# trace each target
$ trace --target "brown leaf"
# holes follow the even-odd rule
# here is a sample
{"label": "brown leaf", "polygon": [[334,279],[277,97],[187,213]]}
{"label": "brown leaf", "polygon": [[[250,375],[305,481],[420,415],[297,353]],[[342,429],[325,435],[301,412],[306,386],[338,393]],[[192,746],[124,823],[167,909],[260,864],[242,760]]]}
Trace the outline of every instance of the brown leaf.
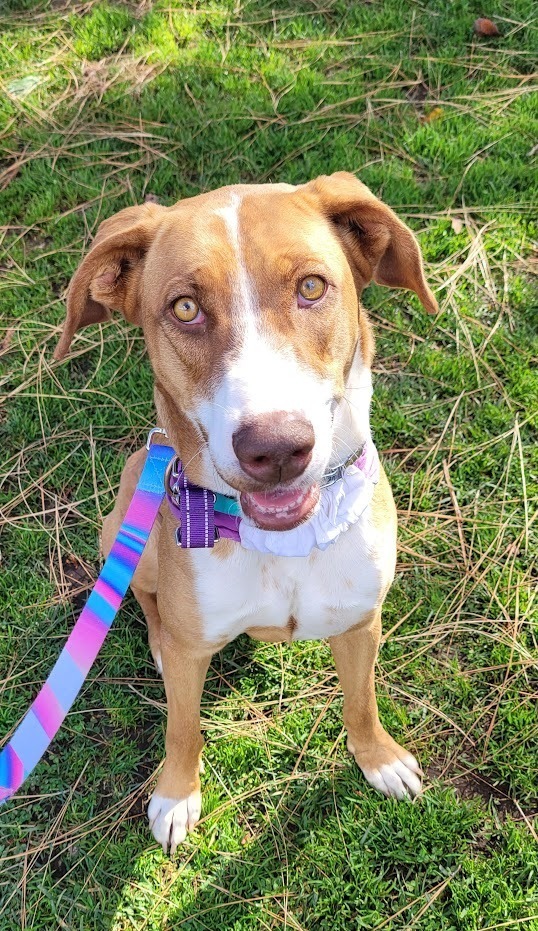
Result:
{"label": "brown leaf", "polygon": [[491,37],[499,36],[500,34],[498,27],[489,18],[477,18],[474,23],[474,31],[478,36]]}

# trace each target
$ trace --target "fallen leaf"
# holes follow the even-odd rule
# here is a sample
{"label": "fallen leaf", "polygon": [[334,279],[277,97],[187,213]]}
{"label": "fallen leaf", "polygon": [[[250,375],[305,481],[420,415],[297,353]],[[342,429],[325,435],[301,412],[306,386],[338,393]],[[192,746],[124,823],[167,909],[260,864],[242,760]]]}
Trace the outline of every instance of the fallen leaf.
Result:
{"label": "fallen leaf", "polygon": [[454,233],[458,234],[462,232],[463,228],[463,221],[458,217],[453,217],[451,223]]}
{"label": "fallen leaf", "polygon": [[426,123],[430,123],[439,119],[444,115],[444,110],[440,107],[435,107],[425,116],[423,121]]}
{"label": "fallen leaf", "polygon": [[477,18],[474,23],[474,30],[477,35],[487,37],[493,37],[501,35],[498,28],[489,18]]}

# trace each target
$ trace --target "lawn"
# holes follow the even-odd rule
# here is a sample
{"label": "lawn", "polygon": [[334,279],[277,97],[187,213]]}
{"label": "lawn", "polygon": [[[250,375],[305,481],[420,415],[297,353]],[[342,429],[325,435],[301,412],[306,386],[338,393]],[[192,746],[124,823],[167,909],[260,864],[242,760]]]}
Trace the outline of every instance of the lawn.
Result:
{"label": "lawn", "polygon": [[[532,253],[537,201],[536,9],[531,1],[362,0],[207,0],[116,3],[4,0],[0,10],[0,189],[1,415],[0,738],[11,733],[53,663],[99,569],[98,535],[102,517],[111,507],[125,457],[140,445],[153,421],[151,376],[140,333],[119,321],[82,331],[62,364],[51,358],[64,315],[64,289],[102,219],[151,195],[165,204],[225,184],[271,180],[298,183],[341,168],[354,171],[417,232],[441,312],[428,320],[415,297],[372,286],[365,296],[378,335],[372,424],[400,513],[398,578],[386,603],[377,681],[382,719],[392,735],[420,758],[426,774],[426,794],[413,804],[386,800],[369,788],[345,750],[341,695],[326,643],[260,644],[241,637],[213,660],[202,704],[205,738],[204,819],[174,860],[166,859],[147,829],[144,810],[162,756],[166,713],[163,687],[151,664],[141,612],[130,597],[51,750],[16,798],[0,811],[0,929],[133,931],[289,929],[293,931],[538,929],[538,847],[535,834],[537,745],[536,588],[538,353]],[[501,36],[480,38],[472,33],[479,15],[493,18]]]}

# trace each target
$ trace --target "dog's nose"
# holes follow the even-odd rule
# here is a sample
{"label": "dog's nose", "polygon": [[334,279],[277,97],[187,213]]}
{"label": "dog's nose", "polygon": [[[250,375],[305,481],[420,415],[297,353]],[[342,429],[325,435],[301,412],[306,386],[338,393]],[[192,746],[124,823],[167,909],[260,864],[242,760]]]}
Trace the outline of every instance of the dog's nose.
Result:
{"label": "dog's nose", "polygon": [[287,412],[274,412],[257,417],[256,421],[241,426],[232,437],[233,448],[243,471],[251,477],[266,483],[276,483],[290,480],[302,474],[310,462],[315,441],[314,431],[311,423],[299,415]]}

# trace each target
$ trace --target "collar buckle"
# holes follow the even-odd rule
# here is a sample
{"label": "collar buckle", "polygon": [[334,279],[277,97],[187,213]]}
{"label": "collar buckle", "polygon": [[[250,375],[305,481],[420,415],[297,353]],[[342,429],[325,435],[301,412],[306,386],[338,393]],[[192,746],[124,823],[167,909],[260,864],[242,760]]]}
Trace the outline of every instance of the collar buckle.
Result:
{"label": "collar buckle", "polygon": [[164,483],[166,494],[177,507],[180,503],[180,487],[179,480],[182,473],[182,465],[178,455],[172,458],[165,471]]}

